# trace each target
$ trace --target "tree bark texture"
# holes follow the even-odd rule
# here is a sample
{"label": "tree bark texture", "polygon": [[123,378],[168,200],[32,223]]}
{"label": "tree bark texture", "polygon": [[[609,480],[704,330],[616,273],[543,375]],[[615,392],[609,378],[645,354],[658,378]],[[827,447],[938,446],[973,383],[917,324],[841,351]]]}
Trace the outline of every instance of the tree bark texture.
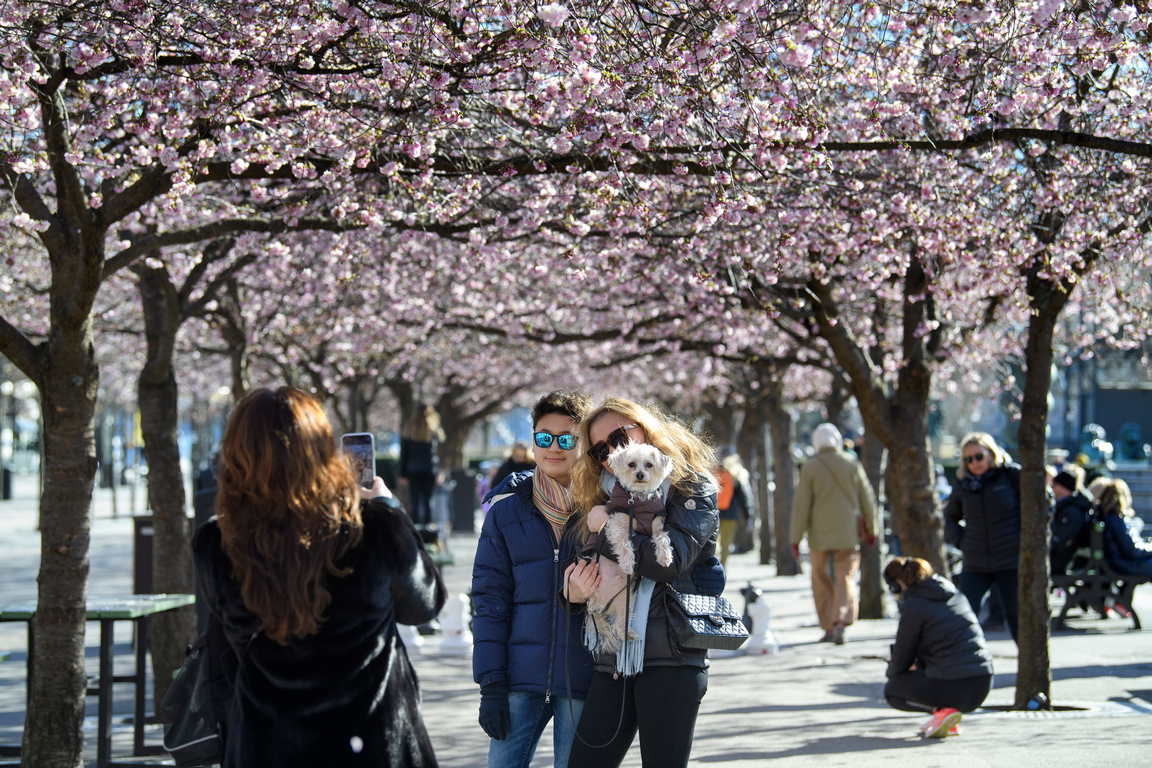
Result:
{"label": "tree bark texture", "polygon": [[[739,455],[750,476],[750,488],[752,492],[752,498],[747,499],[747,512],[753,527],[752,536],[755,543],[758,528],[761,536],[759,543],[762,564],[767,564],[763,556],[765,552],[764,540],[770,541],[772,526],[768,508],[770,498],[768,488],[769,462],[767,454],[767,431],[761,410],[756,408],[745,409],[736,443]],[[771,547],[767,549],[768,562],[774,562],[775,558]]]}
{"label": "tree bark texture", "polygon": [[[164,268],[145,267],[141,264],[134,267],[141,293],[147,345],[147,358],[138,380],[138,400],[145,457],[149,468],[147,488],[153,519],[153,592],[193,594],[194,583],[186,493],[178,446],[178,389],[172,364],[177,334],[181,320],[180,299]],[[152,619],[151,647],[153,674],[153,702],[161,702],[170,685],[173,672],[183,664],[186,646],[196,637],[196,615],[193,605],[158,615]]]}
{"label": "tree bark texture", "polygon": [[32,678],[22,745],[22,764],[28,768],[82,768],[83,735],[81,726],[87,687],[85,660],[86,605],[89,565],[92,489],[97,467],[95,455],[94,418],[98,376],[91,340],[91,323],[84,323],[79,333],[64,334],[49,354],[51,361],[41,382],[44,427],[43,442],[43,490],[40,509],[41,555],[36,612],[32,620],[34,639]]}
{"label": "tree bark texture", "polygon": [[[781,377],[767,376],[761,405],[764,419],[768,424],[771,440],[773,475],[775,486],[772,496],[772,529],[778,575],[796,575],[801,573],[800,563],[792,557],[789,546],[791,514],[796,482],[795,467],[791,448],[794,430],[793,418],[785,406]],[[764,545],[764,534],[762,534],[761,564],[769,562]]]}
{"label": "tree bark texture", "polygon": [[858,447],[858,454],[868,476],[870,484],[877,499],[876,547],[861,546],[860,595],[859,616],[863,619],[880,619],[888,615],[885,603],[885,589],[881,575],[884,546],[884,509],[879,503],[880,495],[878,490],[880,469],[883,459],[884,448],[878,441],[865,439]]}
{"label": "tree bark texture", "polygon": [[1042,692],[1051,703],[1050,638],[1050,613],[1048,605],[1049,570],[1049,512],[1045,472],[1049,390],[1051,385],[1054,328],[1069,297],[1072,286],[1053,283],[1038,276],[1039,267],[1031,267],[1027,275],[1031,311],[1025,350],[1025,376],[1023,387],[1019,441],[1021,468],[1021,530],[1018,592],[1019,660],[1014,705],[1015,709],[1025,709],[1030,699]]}
{"label": "tree bark texture", "polygon": [[889,497],[900,502],[891,509],[893,532],[899,537],[903,554],[924,558],[940,573],[946,573],[942,533],[942,516],[934,494],[934,473],[928,441],[927,418],[932,375],[928,362],[932,345],[939,341],[932,333],[927,338],[919,331],[932,310],[927,278],[918,260],[913,258],[906,273],[903,288],[902,329],[902,360],[891,394],[882,378],[879,366],[852,335],[845,323],[839,320],[831,287],[817,281],[809,282],[809,291],[813,297],[813,311],[820,334],[829,345],[837,361],[851,382],[869,440],[878,439],[887,449],[892,470],[886,478],[903,487]]}

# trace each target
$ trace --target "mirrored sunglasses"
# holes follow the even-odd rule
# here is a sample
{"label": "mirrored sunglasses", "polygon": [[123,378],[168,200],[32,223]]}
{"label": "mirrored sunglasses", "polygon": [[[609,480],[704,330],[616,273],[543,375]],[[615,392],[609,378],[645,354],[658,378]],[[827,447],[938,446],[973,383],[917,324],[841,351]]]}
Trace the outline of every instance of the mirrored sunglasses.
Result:
{"label": "mirrored sunglasses", "polygon": [[536,445],[541,448],[549,448],[555,440],[562,450],[570,450],[576,447],[577,441],[577,437],[571,434],[553,435],[548,432],[535,432],[534,439]]}
{"label": "mirrored sunglasses", "polygon": [[636,428],[638,424],[631,424],[622,426],[611,432],[606,439],[595,444],[587,451],[587,455],[598,463],[606,461],[612,449],[620,448],[628,444],[628,440],[627,431]]}

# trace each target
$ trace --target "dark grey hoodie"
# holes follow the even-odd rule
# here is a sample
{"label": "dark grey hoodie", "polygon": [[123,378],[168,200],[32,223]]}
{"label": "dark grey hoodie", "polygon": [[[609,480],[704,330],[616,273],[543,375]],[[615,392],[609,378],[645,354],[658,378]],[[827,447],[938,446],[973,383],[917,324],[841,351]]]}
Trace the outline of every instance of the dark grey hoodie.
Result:
{"label": "dark grey hoodie", "polygon": [[957,679],[993,674],[992,659],[979,624],[967,600],[952,583],[934,574],[929,578],[904,590],[900,597],[900,618],[895,641],[891,647],[891,659],[886,673],[890,678],[909,670],[913,663],[930,678]]}

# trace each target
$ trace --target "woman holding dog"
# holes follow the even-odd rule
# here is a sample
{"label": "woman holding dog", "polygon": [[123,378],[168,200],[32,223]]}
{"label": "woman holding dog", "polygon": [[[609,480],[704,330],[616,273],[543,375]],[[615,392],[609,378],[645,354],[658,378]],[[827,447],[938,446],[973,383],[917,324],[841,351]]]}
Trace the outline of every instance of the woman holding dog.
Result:
{"label": "woman holding dog", "polygon": [[[718,527],[717,490],[714,480],[715,458],[711,449],[690,430],[662,413],[616,396],[589,413],[578,427],[582,446],[587,447],[573,466],[572,490],[581,515],[578,531],[585,542],[606,524],[610,510],[605,506],[616,483],[606,461],[612,450],[634,442],[651,444],[672,459],[670,485],[665,500],[665,527],[674,554],[670,565],[659,565],[651,537],[633,532],[631,539],[635,553],[635,575],[642,578],[635,597],[638,612],[646,602],[648,609],[632,621],[643,647],[642,667],[637,674],[618,674],[615,654],[603,652],[596,658],[595,672],[577,729],[569,763],[573,768],[619,766],[638,733],[643,765],[652,768],[687,766],[698,709],[707,688],[707,651],[676,646],[668,627],[665,603],[670,585],[682,592],[701,592],[692,576],[693,565],[714,557]],[[567,597],[574,603],[583,603],[596,589],[597,570],[594,563],[581,562],[568,568]],[[601,536],[596,546],[597,554],[603,554],[608,541]]]}

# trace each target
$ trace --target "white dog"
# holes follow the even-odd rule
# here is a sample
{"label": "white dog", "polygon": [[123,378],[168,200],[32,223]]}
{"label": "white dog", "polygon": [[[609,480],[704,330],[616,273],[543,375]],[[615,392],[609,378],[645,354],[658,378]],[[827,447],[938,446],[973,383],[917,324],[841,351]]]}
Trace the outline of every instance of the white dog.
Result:
{"label": "white dog", "polygon": [[631,442],[612,453],[608,459],[609,467],[618,482],[608,502],[609,518],[599,533],[609,541],[617,561],[605,557],[599,558],[600,583],[593,595],[589,597],[587,608],[604,651],[619,653],[624,637],[634,641],[638,636],[627,626],[627,607],[638,583],[629,579],[635,568],[635,554],[630,537],[630,508],[635,531],[650,536],[653,541],[657,562],[664,566],[672,564],[672,550],[664,525],[664,508],[660,487],[671,472],[672,462],[666,455],[650,445]]}
{"label": "white dog", "polygon": [[[626,498],[634,520],[634,531],[652,537],[657,562],[664,567],[672,564],[672,553],[670,542],[664,527],[664,506],[661,497],[661,486],[672,471],[672,460],[652,445],[632,441],[610,454],[607,464],[618,483],[628,494]],[[621,495],[615,492],[609,502],[609,518],[602,531],[610,543],[624,574],[633,574],[635,566],[635,555],[629,533],[629,515],[621,513]]]}

